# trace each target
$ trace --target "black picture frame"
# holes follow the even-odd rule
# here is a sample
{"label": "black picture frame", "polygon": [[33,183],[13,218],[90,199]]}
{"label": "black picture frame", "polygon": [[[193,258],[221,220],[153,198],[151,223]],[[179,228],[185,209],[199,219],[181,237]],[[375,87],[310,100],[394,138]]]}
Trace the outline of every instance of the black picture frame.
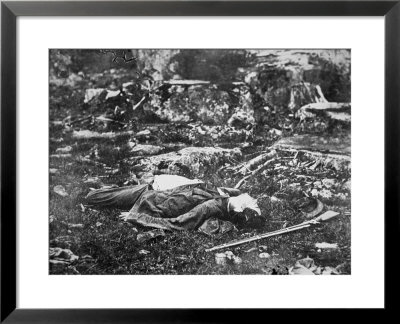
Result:
{"label": "black picture frame", "polygon": [[[150,322],[224,322],[236,319],[238,310],[216,310],[204,312],[203,310],[119,309],[102,309],[98,310],[80,309],[16,309],[16,212],[17,208],[16,195],[17,190],[16,177],[17,158],[16,153],[17,134],[16,115],[16,39],[17,35],[16,20],[18,16],[384,16],[385,22],[385,309],[395,309],[395,298],[390,298],[399,281],[393,259],[397,259],[397,253],[394,247],[396,237],[399,233],[399,184],[400,180],[399,165],[400,147],[399,143],[400,111],[400,0],[394,1],[146,1],[104,1],[100,2],[78,1],[59,1],[17,2],[5,1],[1,3],[1,322],[10,323],[80,323],[99,322],[103,323]],[[251,318],[259,317],[254,312],[262,311],[252,310]]]}

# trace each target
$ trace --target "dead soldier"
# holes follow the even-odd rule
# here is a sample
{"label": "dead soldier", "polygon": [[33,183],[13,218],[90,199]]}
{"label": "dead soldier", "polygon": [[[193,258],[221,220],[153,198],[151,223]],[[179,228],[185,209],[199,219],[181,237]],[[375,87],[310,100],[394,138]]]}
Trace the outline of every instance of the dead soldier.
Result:
{"label": "dead soldier", "polygon": [[92,207],[109,208],[117,208],[130,211],[120,214],[122,220],[148,227],[170,230],[198,230],[207,234],[221,234],[233,229],[233,223],[242,226],[256,227],[261,225],[264,219],[255,199],[237,189],[218,187],[196,180],[188,179],[184,177],[172,175],[160,175],[154,177],[154,181],[150,184],[145,184],[119,188],[94,190],[87,195],[87,205]]}

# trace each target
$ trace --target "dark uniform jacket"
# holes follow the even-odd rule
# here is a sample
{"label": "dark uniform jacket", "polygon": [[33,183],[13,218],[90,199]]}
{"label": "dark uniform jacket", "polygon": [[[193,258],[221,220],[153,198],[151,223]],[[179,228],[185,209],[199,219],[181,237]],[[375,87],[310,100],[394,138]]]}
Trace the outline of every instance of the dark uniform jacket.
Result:
{"label": "dark uniform jacket", "polygon": [[208,185],[204,183],[198,183],[177,187],[173,189],[160,191],[152,190],[150,185],[142,185],[115,189],[97,190],[90,193],[87,197],[87,201],[89,205],[107,207],[112,207],[126,209],[130,209],[127,220],[141,225],[156,228],[175,230],[187,230],[200,229],[208,234],[215,233],[221,233],[233,228],[232,224],[227,223],[231,217],[228,211],[228,197],[240,194],[238,189],[220,188],[224,193],[222,196],[218,191],[216,187]]}

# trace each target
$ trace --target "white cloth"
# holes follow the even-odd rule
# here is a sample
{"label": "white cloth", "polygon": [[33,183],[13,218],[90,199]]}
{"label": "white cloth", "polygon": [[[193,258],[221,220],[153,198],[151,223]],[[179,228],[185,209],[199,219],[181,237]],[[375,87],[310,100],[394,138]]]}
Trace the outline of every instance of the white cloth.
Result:
{"label": "white cloth", "polygon": [[190,184],[203,183],[203,181],[196,179],[189,179],[185,177],[176,175],[157,175],[154,177],[154,181],[152,185],[152,186],[154,190],[166,190],[175,188],[181,186]]}

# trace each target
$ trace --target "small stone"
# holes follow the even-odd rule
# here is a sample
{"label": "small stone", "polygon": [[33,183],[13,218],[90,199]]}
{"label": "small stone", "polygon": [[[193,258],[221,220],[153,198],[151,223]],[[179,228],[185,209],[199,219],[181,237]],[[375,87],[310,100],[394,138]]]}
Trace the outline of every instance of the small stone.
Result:
{"label": "small stone", "polygon": [[227,258],[225,253],[219,253],[215,254],[215,260],[218,265],[226,265],[227,261]]}
{"label": "small stone", "polygon": [[240,257],[236,256],[234,256],[233,259],[233,263],[236,264],[241,264],[242,263],[242,259]]}
{"label": "small stone", "polygon": [[260,253],[259,256],[259,258],[265,259],[270,258],[270,254],[265,252],[264,253]]}
{"label": "small stone", "polygon": [[68,227],[70,228],[77,229],[82,229],[84,228],[84,224],[76,224],[68,223]]}
{"label": "small stone", "polygon": [[324,275],[338,275],[340,274],[335,268],[329,267],[325,267],[321,274]]}
{"label": "small stone", "polygon": [[351,191],[351,180],[349,180],[345,182],[342,186],[342,188],[346,190]]}
{"label": "small stone", "polygon": [[96,177],[90,177],[88,178],[83,182],[90,185],[100,185],[102,184],[102,180],[101,182],[100,178]]}
{"label": "small stone", "polygon": [[155,155],[160,153],[163,149],[163,147],[154,145],[150,145],[138,144],[132,148],[130,152],[142,155]]}
{"label": "small stone", "polygon": [[252,247],[254,248],[250,248],[250,249],[245,251],[245,253],[248,253],[258,251],[258,248],[256,247]]}
{"label": "small stone", "polygon": [[55,151],[57,152],[55,153],[68,153],[72,151],[72,147],[70,146],[65,146],[67,147],[59,148]]}
{"label": "small stone", "polygon": [[150,130],[146,129],[147,130],[140,131],[134,135],[137,137],[147,136],[151,134]]}
{"label": "small stone", "polygon": [[326,199],[332,198],[333,195],[332,192],[326,189],[322,189],[319,193],[319,196],[323,198],[328,198]]}
{"label": "small stone", "polygon": [[334,186],[335,184],[335,180],[333,179],[323,179],[322,182],[323,185],[328,189]]}
{"label": "small stone", "polygon": [[274,203],[282,201],[280,199],[274,196],[271,196],[270,201]]}
{"label": "small stone", "polygon": [[226,251],[225,254],[227,258],[227,259],[231,259],[235,256],[234,255],[232,251]]}
{"label": "small stone", "polygon": [[322,182],[320,181],[315,181],[313,184],[315,188],[321,189],[322,187]]}
{"label": "small stone", "polygon": [[260,252],[264,252],[267,251],[268,247],[264,245],[260,245],[262,246],[259,246],[259,250]]}
{"label": "small stone", "polygon": [[54,192],[63,197],[67,197],[68,195],[68,194],[63,186],[59,185],[58,185],[53,188],[53,190]]}
{"label": "small stone", "polygon": [[316,248],[321,249],[338,249],[338,244],[336,243],[329,243],[323,242],[321,243],[316,243],[315,246]]}

